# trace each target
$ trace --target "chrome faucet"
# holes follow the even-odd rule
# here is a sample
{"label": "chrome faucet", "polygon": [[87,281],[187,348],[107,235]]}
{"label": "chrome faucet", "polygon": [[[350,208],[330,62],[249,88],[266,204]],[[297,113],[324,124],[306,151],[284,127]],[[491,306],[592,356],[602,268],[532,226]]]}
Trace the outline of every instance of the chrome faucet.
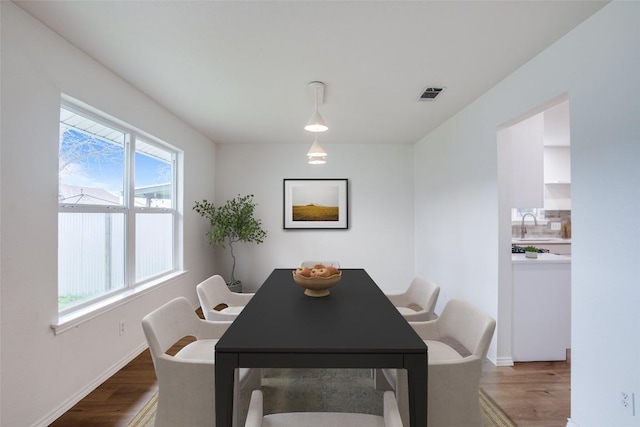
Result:
{"label": "chrome faucet", "polygon": [[534,220],[534,223],[537,227],[537,220],[535,216],[535,215],[530,212],[526,212],[522,217],[521,230],[521,238],[524,239],[525,237],[526,231],[525,220],[526,216],[531,215]]}

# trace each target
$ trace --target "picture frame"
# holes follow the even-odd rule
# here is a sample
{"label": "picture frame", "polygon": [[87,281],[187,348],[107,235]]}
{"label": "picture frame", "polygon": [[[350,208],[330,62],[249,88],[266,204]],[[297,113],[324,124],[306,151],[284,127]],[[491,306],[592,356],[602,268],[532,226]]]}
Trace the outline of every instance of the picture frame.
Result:
{"label": "picture frame", "polygon": [[348,179],[283,179],[283,229],[348,229]]}

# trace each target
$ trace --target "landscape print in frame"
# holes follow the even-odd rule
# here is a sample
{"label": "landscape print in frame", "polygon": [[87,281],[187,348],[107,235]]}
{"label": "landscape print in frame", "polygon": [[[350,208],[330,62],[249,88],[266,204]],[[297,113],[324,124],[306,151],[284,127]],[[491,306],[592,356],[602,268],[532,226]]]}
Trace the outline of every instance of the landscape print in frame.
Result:
{"label": "landscape print in frame", "polygon": [[284,229],[348,229],[348,179],[284,179]]}

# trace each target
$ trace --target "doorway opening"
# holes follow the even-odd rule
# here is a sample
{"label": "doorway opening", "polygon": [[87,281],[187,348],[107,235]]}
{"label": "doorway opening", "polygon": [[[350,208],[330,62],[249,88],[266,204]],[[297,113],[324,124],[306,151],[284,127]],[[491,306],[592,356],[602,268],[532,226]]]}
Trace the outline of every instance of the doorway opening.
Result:
{"label": "doorway opening", "polygon": [[[517,332],[514,328],[514,276],[515,258],[524,254],[511,254],[527,246],[535,246],[540,251],[567,257],[571,255],[571,197],[570,130],[569,100],[567,94],[563,94],[526,113],[516,117],[498,128],[497,133],[498,155],[499,211],[499,276],[498,299],[499,323],[497,365],[511,366],[515,360],[513,352],[514,336]],[[570,323],[569,319],[567,338],[567,348],[570,348]],[[570,299],[566,310],[570,312]],[[569,293],[571,284],[566,284]]]}

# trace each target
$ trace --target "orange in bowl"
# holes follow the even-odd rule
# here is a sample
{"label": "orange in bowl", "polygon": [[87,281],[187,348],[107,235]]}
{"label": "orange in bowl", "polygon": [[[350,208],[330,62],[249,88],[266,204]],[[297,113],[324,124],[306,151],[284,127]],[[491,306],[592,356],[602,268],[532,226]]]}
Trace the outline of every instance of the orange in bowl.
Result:
{"label": "orange in bowl", "polygon": [[321,297],[328,296],[330,293],[329,289],[334,286],[340,281],[342,272],[338,270],[334,267],[328,268],[327,267],[315,268],[320,266],[315,266],[312,269],[301,267],[294,271],[293,272],[293,278],[296,283],[305,289],[305,295],[313,297]]}

